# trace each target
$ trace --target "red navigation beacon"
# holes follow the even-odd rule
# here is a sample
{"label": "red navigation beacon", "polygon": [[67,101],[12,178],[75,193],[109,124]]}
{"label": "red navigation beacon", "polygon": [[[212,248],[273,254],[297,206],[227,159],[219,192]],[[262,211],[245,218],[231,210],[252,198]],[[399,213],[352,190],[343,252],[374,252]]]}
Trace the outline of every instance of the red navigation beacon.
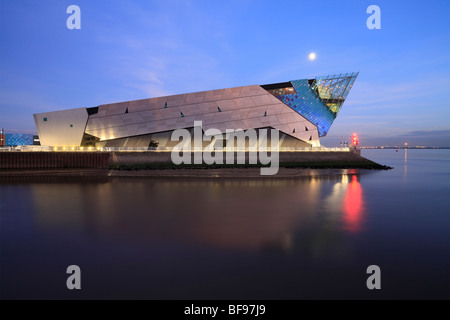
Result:
{"label": "red navigation beacon", "polygon": [[358,142],[358,137],[356,133],[353,133],[352,138],[352,142],[353,146],[356,146],[354,147],[358,146],[359,140]]}

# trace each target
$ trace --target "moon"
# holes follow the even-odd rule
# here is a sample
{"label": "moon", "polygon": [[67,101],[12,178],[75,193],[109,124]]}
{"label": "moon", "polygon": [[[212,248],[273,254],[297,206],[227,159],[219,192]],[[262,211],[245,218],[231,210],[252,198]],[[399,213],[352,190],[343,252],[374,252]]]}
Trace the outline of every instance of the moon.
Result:
{"label": "moon", "polygon": [[310,61],[311,60],[312,61],[316,59],[316,53],[312,52],[311,52],[308,57]]}

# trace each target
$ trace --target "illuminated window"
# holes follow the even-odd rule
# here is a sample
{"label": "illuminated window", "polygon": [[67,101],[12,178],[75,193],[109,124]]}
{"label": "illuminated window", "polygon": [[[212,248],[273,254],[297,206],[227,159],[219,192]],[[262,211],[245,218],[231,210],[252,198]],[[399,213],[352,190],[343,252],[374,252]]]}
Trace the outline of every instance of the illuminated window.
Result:
{"label": "illuminated window", "polygon": [[294,88],[292,87],[287,87],[283,88],[279,88],[270,90],[266,90],[273,95],[278,96],[289,94],[295,94],[296,92]]}
{"label": "illuminated window", "polygon": [[297,93],[293,86],[291,82],[285,82],[283,83],[279,83],[267,85],[262,85],[261,87],[273,95],[278,96],[286,95],[291,94],[295,94]]}

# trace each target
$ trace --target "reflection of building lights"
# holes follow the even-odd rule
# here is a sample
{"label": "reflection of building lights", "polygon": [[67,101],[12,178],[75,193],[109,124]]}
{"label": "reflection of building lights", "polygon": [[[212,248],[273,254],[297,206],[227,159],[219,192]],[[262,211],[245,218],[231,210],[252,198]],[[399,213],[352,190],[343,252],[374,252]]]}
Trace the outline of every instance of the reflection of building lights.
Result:
{"label": "reflection of building lights", "polygon": [[348,175],[343,175],[342,178],[342,184],[347,185],[349,182]]}
{"label": "reflection of building lights", "polygon": [[364,208],[363,207],[362,189],[360,184],[357,179],[357,175],[353,175],[351,183],[348,186],[346,194],[343,203],[344,220],[347,225],[347,227],[350,231],[355,232],[359,231],[363,212]]}

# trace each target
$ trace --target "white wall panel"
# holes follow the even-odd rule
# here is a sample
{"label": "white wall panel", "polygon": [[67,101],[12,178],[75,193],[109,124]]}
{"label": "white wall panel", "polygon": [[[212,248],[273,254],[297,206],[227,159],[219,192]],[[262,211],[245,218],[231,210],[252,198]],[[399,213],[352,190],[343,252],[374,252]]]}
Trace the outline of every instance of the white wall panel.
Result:
{"label": "white wall panel", "polygon": [[88,114],[86,108],[79,108],[67,110],[35,114],[33,115],[40,140],[41,145],[58,147],[60,146],[64,147],[79,146],[82,140],[88,119]]}

